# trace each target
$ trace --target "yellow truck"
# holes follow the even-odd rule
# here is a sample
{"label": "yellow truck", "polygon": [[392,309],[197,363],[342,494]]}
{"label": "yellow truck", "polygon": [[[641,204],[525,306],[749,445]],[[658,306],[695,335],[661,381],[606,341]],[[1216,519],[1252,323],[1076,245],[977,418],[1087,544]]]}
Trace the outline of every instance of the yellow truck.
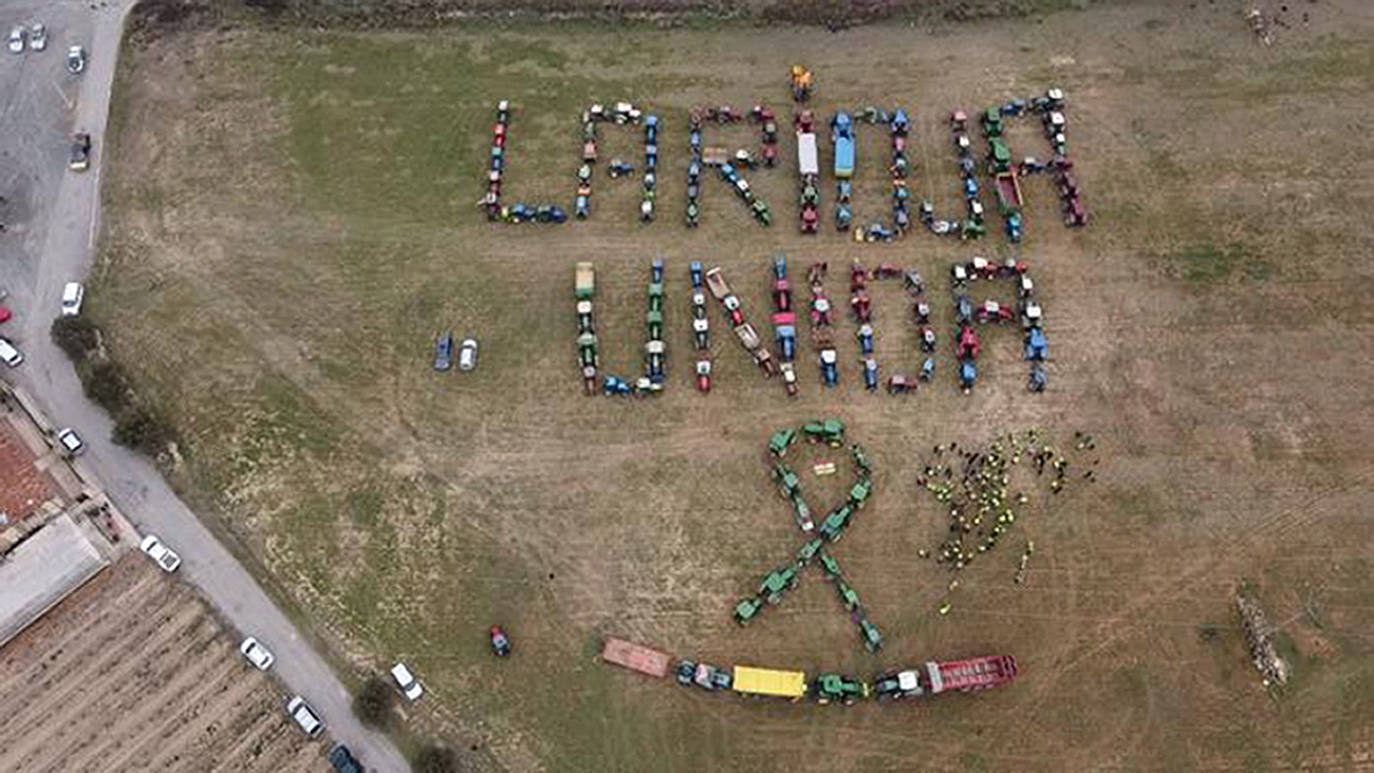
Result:
{"label": "yellow truck", "polygon": [[747,666],[734,666],[733,671],[732,690],[743,694],[755,696],[780,697],[795,701],[805,696],[807,686],[806,673],[798,671],[788,671]]}

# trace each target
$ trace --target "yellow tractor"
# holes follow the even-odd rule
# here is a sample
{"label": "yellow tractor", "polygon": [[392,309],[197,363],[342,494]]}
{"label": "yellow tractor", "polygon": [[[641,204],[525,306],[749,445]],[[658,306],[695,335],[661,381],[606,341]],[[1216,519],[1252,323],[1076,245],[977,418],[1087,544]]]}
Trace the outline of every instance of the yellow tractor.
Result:
{"label": "yellow tractor", "polygon": [[800,65],[793,65],[791,69],[791,88],[794,101],[801,102],[807,101],[810,97],[813,89],[813,76],[810,70]]}

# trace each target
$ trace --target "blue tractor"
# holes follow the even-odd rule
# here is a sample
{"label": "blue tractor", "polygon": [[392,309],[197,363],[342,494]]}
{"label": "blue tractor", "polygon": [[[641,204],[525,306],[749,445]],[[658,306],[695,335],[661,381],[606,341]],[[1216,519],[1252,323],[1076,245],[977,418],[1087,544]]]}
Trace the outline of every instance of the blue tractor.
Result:
{"label": "blue tractor", "polygon": [[869,391],[877,391],[879,383],[879,373],[878,364],[876,360],[870,357],[864,360],[864,371],[863,375],[865,384],[865,388]]}
{"label": "blue tractor", "polygon": [[1005,221],[1005,228],[1007,236],[1012,243],[1020,243],[1023,235],[1022,219],[1019,212],[1012,212],[1007,217]]}
{"label": "blue tractor", "polygon": [[703,265],[698,261],[692,261],[689,265],[689,272],[693,288],[700,289],[703,284]]}
{"label": "blue tractor", "polygon": [[824,386],[829,387],[836,387],[838,380],[837,355],[834,349],[826,349],[821,351],[819,358],[822,378]]}
{"label": "blue tractor", "polygon": [[858,331],[857,336],[862,354],[866,356],[872,355],[874,350],[873,338],[874,334],[872,326],[866,323],[861,325]]}
{"label": "blue tractor", "polygon": [[1029,392],[1038,393],[1044,391],[1048,381],[1046,372],[1043,367],[1038,361],[1032,364],[1029,376],[1027,387]]}
{"label": "blue tractor", "polygon": [[960,362],[959,373],[960,386],[966,393],[972,390],[976,382],[977,377],[976,364],[971,360],[965,360]]}
{"label": "blue tractor", "polygon": [[1047,358],[1047,339],[1043,332],[1040,328],[1032,328],[1027,334],[1024,352],[1024,359],[1033,362],[1044,362]]}

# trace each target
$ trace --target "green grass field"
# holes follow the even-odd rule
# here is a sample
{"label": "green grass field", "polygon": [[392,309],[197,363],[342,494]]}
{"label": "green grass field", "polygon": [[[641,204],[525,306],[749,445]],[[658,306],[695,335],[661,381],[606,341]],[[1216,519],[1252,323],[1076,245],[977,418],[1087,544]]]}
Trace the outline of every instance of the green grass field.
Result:
{"label": "green grass field", "polygon": [[[477,766],[518,770],[1197,770],[1359,769],[1373,742],[1368,485],[1370,266],[1368,147],[1354,109],[1371,93],[1371,21],[1357,2],[1331,2],[1263,49],[1230,7],[1133,6],[958,27],[873,26],[844,32],[707,24],[674,30],[581,23],[452,26],[424,33],[363,33],[260,25],[249,16],[131,48],[117,83],[100,268],[87,302],[141,391],[164,406],[183,436],[173,481],[256,562],[355,675],[404,658],[431,689],[405,727],[461,745]],[[979,390],[965,397],[954,389],[947,265],[978,253],[1005,254],[1003,239],[961,246],[919,232],[891,246],[858,245],[828,229],[833,184],[825,182],[821,237],[794,233],[795,178],[786,166],[750,177],[778,218],[772,230],[757,228],[721,184],[706,182],[702,228],[685,230],[686,111],[694,105],[769,102],[786,116],[785,71],[801,51],[819,78],[818,111],[899,104],[912,111],[913,190],[947,213],[961,207],[945,116],[1060,85],[1069,95],[1070,144],[1094,223],[1081,233],[1062,228],[1048,181],[1028,180],[1028,237],[1022,249],[1046,305],[1051,391],[1027,396],[1014,332],[987,333]],[[783,250],[799,276],[811,259],[831,262],[830,297],[842,300],[849,260],[902,262],[927,276],[941,337],[938,384],[904,400],[862,392],[850,321],[840,323],[842,386],[823,394],[809,345],[802,345],[802,397],[790,403],[749,365],[712,309],[717,388],[706,398],[691,390],[686,263],[722,264],[756,326],[766,326],[768,256]],[[1020,519],[1010,545],[962,574],[949,617],[935,614],[950,575],[915,554],[942,539],[942,516],[914,480],[931,445],[1039,425],[1064,440],[1084,428],[1100,439],[1100,477]],[[780,608],[741,631],[728,618],[732,605],[800,542],[785,505],[768,484],[763,449],[773,428],[833,414],[873,456],[877,496],[835,552],[889,641],[880,657],[866,655],[815,568]],[[840,709],[750,702],[655,683],[595,660],[605,633],[712,661],[859,673],[970,654],[1014,653],[1024,674],[1009,690],[907,706]],[[572,203],[582,110],[594,101],[643,101],[664,119],[657,224],[637,224],[638,184],[595,177],[592,221],[555,228],[489,226],[477,209],[496,99],[515,101],[506,198]],[[652,402],[583,398],[574,363],[573,263],[595,260],[605,371],[638,372],[649,260],[667,260],[671,388]],[[1294,684],[1271,699],[1247,661],[1230,592],[1241,576],[1254,580],[1295,664]],[[907,300],[895,284],[875,291],[879,357],[886,375],[919,367]],[[867,221],[886,211],[883,133],[861,128],[855,219]],[[443,327],[482,339],[481,367],[471,375],[432,372],[432,337]],[[642,161],[638,131],[605,129],[602,154]],[[513,632],[518,656],[493,663],[483,637],[493,621]],[[1037,126],[1025,121],[1010,134],[1015,155],[1047,153]],[[707,144],[756,144],[756,129],[709,129]],[[1038,543],[1026,584],[1011,583],[1023,538]]]}

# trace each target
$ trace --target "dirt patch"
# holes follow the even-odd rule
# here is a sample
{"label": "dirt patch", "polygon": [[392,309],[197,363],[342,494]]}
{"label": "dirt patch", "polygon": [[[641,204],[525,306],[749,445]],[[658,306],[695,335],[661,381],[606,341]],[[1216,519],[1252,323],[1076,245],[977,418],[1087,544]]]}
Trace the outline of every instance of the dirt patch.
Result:
{"label": "dirt patch", "polygon": [[155,770],[195,773],[208,770],[261,771],[327,771],[322,744],[308,742],[286,716],[282,691],[243,661],[229,635],[191,592],[157,571],[141,556],[129,556],[111,566],[95,580],[73,594],[0,651],[0,745],[5,751],[0,771],[102,771]]}

